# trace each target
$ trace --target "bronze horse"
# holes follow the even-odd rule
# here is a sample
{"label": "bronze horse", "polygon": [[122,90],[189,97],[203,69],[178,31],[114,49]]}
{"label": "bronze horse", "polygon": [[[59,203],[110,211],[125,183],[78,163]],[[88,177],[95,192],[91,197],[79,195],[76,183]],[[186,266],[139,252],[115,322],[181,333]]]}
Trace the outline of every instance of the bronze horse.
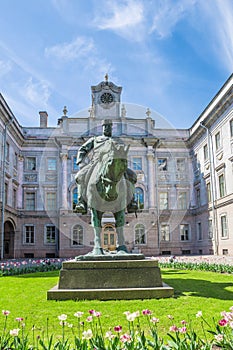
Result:
{"label": "bronze horse", "polygon": [[[99,161],[95,166],[89,178],[87,185],[86,192],[87,204],[91,211],[92,225],[94,229],[94,247],[92,253],[94,255],[103,255],[104,252],[101,246],[101,222],[104,212],[112,212],[115,218],[115,223],[117,235],[117,250],[127,252],[125,244],[123,229],[125,222],[125,210],[127,206],[127,186],[130,186],[124,176],[124,174],[127,168],[127,156],[129,147],[111,140],[111,142],[104,146],[99,152]],[[129,197],[132,198],[132,192]]]}

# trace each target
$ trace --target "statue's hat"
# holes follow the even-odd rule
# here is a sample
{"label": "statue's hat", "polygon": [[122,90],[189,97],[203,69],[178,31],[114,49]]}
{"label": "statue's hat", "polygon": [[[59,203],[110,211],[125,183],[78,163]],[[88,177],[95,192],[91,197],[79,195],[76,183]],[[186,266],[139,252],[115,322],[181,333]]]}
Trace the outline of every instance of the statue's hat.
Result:
{"label": "statue's hat", "polygon": [[112,125],[113,124],[111,119],[104,119],[102,122],[102,126],[107,125]]}

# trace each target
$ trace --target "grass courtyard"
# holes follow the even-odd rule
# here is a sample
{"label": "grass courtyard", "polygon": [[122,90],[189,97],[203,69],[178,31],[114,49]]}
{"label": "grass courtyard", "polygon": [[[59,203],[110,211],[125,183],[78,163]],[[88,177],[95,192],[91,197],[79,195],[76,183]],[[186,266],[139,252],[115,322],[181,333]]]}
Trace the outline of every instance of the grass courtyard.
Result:
{"label": "grass courtyard", "polygon": [[[232,275],[209,272],[166,269],[162,269],[162,275],[163,281],[173,287],[175,291],[174,298],[155,300],[106,301],[46,301],[46,292],[57,283],[59,272],[55,271],[14,276],[0,277],[0,310],[9,310],[10,314],[7,321],[7,328],[12,329],[17,328],[17,323],[16,318],[23,317],[26,325],[24,329],[31,330],[34,325],[37,333],[46,332],[46,324],[48,324],[49,333],[53,333],[56,336],[60,336],[62,331],[59,323],[58,316],[66,313],[68,322],[76,326],[78,321],[74,314],[78,311],[85,312],[80,320],[87,324],[88,311],[93,309],[101,312],[101,323],[104,332],[115,327],[117,325],[121,325],[125,333],[128,329],[128,322],[123,312],[128,311],[133,312],[148,309],[153,311],[153,316],[159,319],[158,326],[159,335],[164,336],[169,332],[169,327],[173,324],[180,325],[181,320],[191,321],[193,329],[198,332],[203,332],[202,327],[202,322],[196,316],[197,312],[201,310],[205,320],[214,328],[213,318],[216,324],[221,317],[220,312],[224,310],[228,311],[233,304],[233,286]],[[141,316],[140,321],[141,326],[148,333],[148,325],[145,317]],[[0,314],[0,332],[4,325],[4,316]],[[167,315],[171,315],[175,318],[171,321]],[[71,329],[67,328],[66,332],[71,334]],[[208,329],[208,325],[204,324],[205,328]]]}

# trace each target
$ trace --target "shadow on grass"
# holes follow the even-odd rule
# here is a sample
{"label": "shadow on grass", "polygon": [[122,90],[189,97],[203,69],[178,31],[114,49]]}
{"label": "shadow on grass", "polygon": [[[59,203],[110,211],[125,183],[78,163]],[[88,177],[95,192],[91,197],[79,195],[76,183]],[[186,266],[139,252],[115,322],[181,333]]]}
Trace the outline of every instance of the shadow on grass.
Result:
{"label": "shadow on grass", "polygon": [[[174,288],[175,294],[175,298],[183,296],[187,296],[211,298],[222,300],[233,300],[233,283],[219,282],[212,282],[207,280],[197,279],[178,279],[166,278],[164,273],[163,276],[163,281],[170,286]],[[231,287],[232,291],[227,290],[225,289]],[[217,281],[217,274],[216,279]]]}

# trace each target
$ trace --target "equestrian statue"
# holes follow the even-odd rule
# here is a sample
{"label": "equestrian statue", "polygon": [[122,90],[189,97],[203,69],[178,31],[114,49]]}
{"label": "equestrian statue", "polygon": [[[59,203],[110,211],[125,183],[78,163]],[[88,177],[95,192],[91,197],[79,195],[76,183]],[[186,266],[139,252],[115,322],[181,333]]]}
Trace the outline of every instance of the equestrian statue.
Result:
{"label": "equestrian statue", "polygon": [[[80,165],[80,169],[75,177],[78,191],[78,202],[75,208],[76,213],[86,214],[89,207],[91,211],[91,220],[94,231],[94,247],[91,255],[105,255],[101,245],[101,223],[102,217],[105,212],[112,212],[114,216],[117,236],[117,252],[128,252],[125,243],[123,230],[125,222],[125,212],[128,211],[128,213],[136,212],[138,208],[134,198],[134,187],[137,180],[137,176],[132,170],[127,167],[127,158],[129,147],[124,145],[118,138],[112,138],[112,121],[108,119],[103,121],[103,134],[100,136],[95,136],[86,141],[80,148],[77,155],[77,165]],[[81,166],[86,157],[91,151],[93,152],[91,161],[87,164]]]}

